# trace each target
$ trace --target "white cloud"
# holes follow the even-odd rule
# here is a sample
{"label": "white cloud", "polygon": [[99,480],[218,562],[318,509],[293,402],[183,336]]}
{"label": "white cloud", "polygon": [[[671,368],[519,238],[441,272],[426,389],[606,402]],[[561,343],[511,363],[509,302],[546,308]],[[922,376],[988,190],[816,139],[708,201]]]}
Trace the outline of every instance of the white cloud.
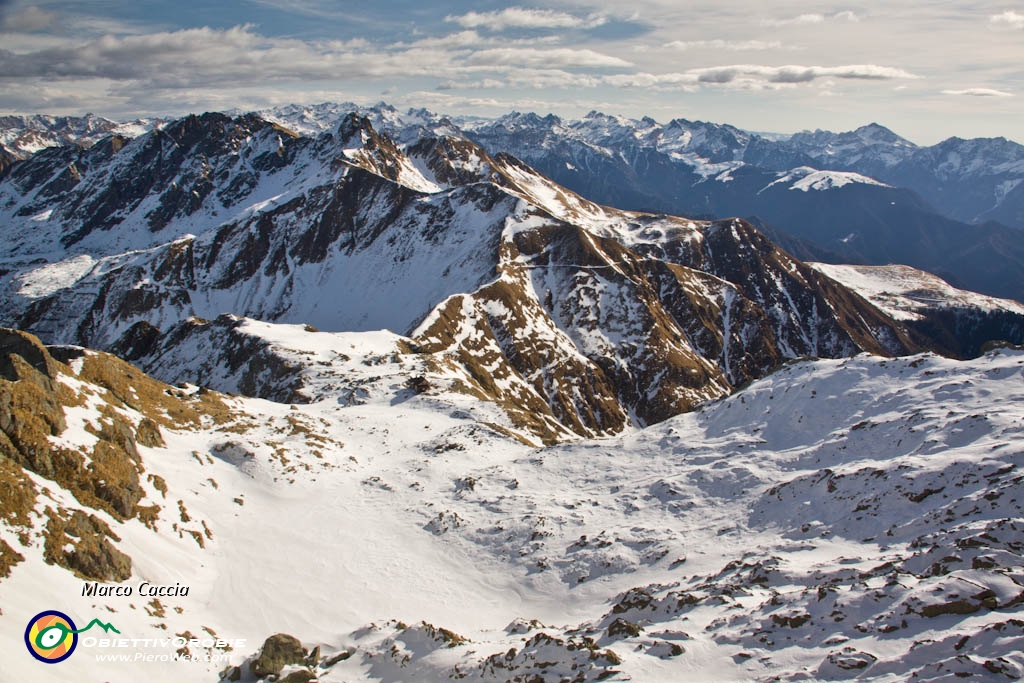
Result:
{"label": "white cloud", "polygon": [[593,87],[599,85],[602,77],[570,72],[558,69],[517,69],[506,74],[506,82],[513,87],[539,89],[556,88],[560,89],[578,87]]}
{"label": "white cloud", "polygon": [[637,74],[618,74],[601,77],[601,84],[613,86],[617,88],[641,88],[659,90],[696,90],[697,78],[694,74],[684,73],[652,74],[644,72]]}
{"label": "white cloud", "polygon": [[[871,91],[878,94],[917,76],[874,54],[872,49],[821,51],[834,34],[847,34],[851,18],[827,12],[818,20],[805,18],[788,30],[805,32],[798,41],[758,27],[761,16],[746,16],[743,29],[720,34],[721,24],[702,28],[667,21],[646,33],[623,33],[623,38],[581,41],[578,29],[599,21],[587,13],[606,9],[594,6],[561,12],[529,10],[467,14],[423,28],[428,33],[368,33],[369,39],[344,41],[272,36],[251,25],[224,30],[201,28],[168,31],[146,26],[144,33],[99,36],[77,30],[70,15],[59,16],[64,33],[13,33],[0,39],[0,100],[23,111],[54,109],[111,113],[148,110],[157,113],[253,106],[272,98],[274,102],[313,101],[306,93],[325,92],[319,99],[372,100],[387,92],[387,100],[428,107],[435,103],[471,108],[530,108],[526,100],[533,96],[565,111],[571,99],[615,99],[611,106],[619,113],[656,113],[660,107],[713,103],[721,91],[789,90],[793,96],[778,100],[810,102],[810,96],[825,91],[850,96],[850,78],[886,84]],[[828,66],[796,64],[779,66],[775,58],[803,60],[807,55],[845,54],[850,65]],[[1003,83],[999,75],[974,80],[947,74],[948,83]],[[742,110],[759,111],[756,95],[728,101],[746,103]],[[503,38],[496,30],[548,27]],[[791,41],[807,45],[815,52],[792,53]],[[653,26],[655,20],[641,1],[644,26]],[[728,120],[730,114],[705,111],[704,116]],[[472,28],[456,20],[476,15]],[[988,13],[982,15],[980,29],[986,29]],[[618,16],[608,7],[609,23]],[[648,53],[632,49],[649,45]]]}
{"label": "white cloud", "polygon": [[436,89],[441,91],[456,90],[502,89],[508,87],[509,83],[505,81],[494,79],[483,79],[476,81],[462,81],[448,80],[439,84]]}
{"label": "white cloud", "polygon": [[987,88],[970,88],[959,90],[943,90],[941,94],[960,96],[987,97],[1014,97],[1013,93]]}
{"label": "white cloud", "polygon": [[472,65],[503,66],[564,67],[629,67],[631,63],[620,58],[601,53],[588,49],[558,48],[541,49],[537,48],[492,48],[471,53],[466,59],[466,63]]}
{"label": "white cloud", "polygon": [[69,35],[74,36],[80,39],[85,39],[107,35],[144,35],[159,31],[173,30],[168,25],[157,25],[141,20],[134,20],[94,16],[79,14],[71,14],[62,18],[62,31],[58,34],[61,40],[66,43]]}
{"label": "white cloud", "polygon": [[[364,39],[345,41],[317,41],[266,37],[247,25],[225,30],[205,28],[137,35],[108,36],[77,42],[48,42],[16,52],[0,48],[0,96],[16,92],[19,97],[2,99],[21,110],[77,109],[76,103],[96,111],[177,111],[255,105],[265,100],[264,92],[292,93],[292,100],[301,99],[301,93],[337,88],[351,93],[400,86],[393,93],[407,92],[412,82],[416,87],[498,91],[503,88],[558,89],[599,86],[602,72],[630,67],[630,62],[591,49],[548,46],[549,40],[502,41],[502,48],[473,31],[408,43],[375,45]],[[476,99],[476,106],[484,106],[484,99]]]}
{"label": "white cloud", "polygon": [[81,81],[91,79],[111,79],[127,90],[140,87],[191,89],[243,83],[269,83],[415,77],[453,78],[479,71],[505,71],[526,68],[620,68],[630,66],[630,62],[589,49],[524,47],[480,48],[488,43],[470,30],[440,39],[430,39],[411,44],[374,46],[363,40],[343,41],[307,41],[285,38],[269,38],[255,33],[252,26],[240,26],[225,30],[205,28],[147,34],[142,36],[108,36],[75,44],[52,45],[20,54],[0,49],[0,81]]}
{"label": "white cloud", "polygon": [[825,16],[821,14],[803,14],[796,17],[785,19],[769,19],[762,22],[766,25],[775,26],[819,24],[825,22]]}
{"label": "white cloud", "polygon": [[82,43],[48,48],[26,53],[16,53],[0,50],[0,79],[44,78],[49,79],[74,79],[107,78],[119,81],[141,81],[159,87],[191,87],[248,80],[253,82],[303,78],[336,79],[340,76],[394,75],[408,73],[432,73],[439,68],[452,68],[451,58],[445,51],[421,49],[389,53],[371,49],[364,40],[346,42],[334,41],[315,43],[292,39],[271,39],[254,33],[251,26],[239,26],[226,30],[204,28],[117,37],[109,35]]}
{"label": "white cloud", "polygon": [[4,31],[21,32],[33,32],[48,28],[57,21],[57,13],[44,10],[36,6],[29,6],[7,14],[3,19],[3,27]]}
{"label": "white cloud", "polygon": [[1017,29],[1024,29],[1024,14],[1019,13],[1012,10],[1008,10],[1000,14],[991,16],[990,23],[998,27]]}
{"label": "white cloud", "polygon": [[542,29],[569,28],[591,28],[604,24],[607,20],[598,14],[583,18],[566,13],[550,10],[529,9],[511,7],[498,11],[480,13],[472,11],[460,16],[447,16],[444,21],[457,23],[466,28],[481,28],[493,31],[499,31],[511,28]]}
{"label": "white cloud", "polygon": [[[448,48],[455,49],[485,46],[494,46],[494,38],[482,36],[474,30],[465,30],[457,33],[436,37],[423,38],[410,42],[395,43],[387,47],[394,49],[413,48]],[[500,42],[504,46],[532,46],[558,43],[561,39],[557,36],[537,36],[528,38],[504,39]]]}
{"label": "white cloud", "polygon": [[899,68],[874,65],[848,65],[828,67],[791,65],[783,66],[769,66],[749,65],[733,65],[690,70],[688,73],[695,74],[699,82],[713,84],[725,84],[744,79],[780,84],[807,83],[823,77],[864,80],[914,79],[919,77]]}
{"label": "white cloud", "polygon": [[731,41],[716,39],[710,40],[682,41],[678,40],[667,43],[663,47],[684,50],[716,50],[739,51],[757,51],[783,48],[782,42],[774,41],[749,40],[743,41]]}
{"label": "white cloud", "polygon": [[421,48],[435,48],[439,47],[456,48],[461,48],[477,46],[489,42],[479,35],[476,31],[468,30],[444,36],[428,38],[423,38],[410,43],[401,43],[394,45],[398,47]]}
{"label": "white cloud", "polygon": [[[602,85],[623,88],[636,88],[663,91],[693,91],[701,87],[726,87],[734,89],[757,90],[792,87],[821,80],[823,88],[832,89],[838,80],[876,80],[915,79],[919,77],[901,69],[875,65],[848,65],[828,67],[818,66],[771,66],[744,64],[690,69],[682,72],[653,73],[643,72],[605,75],[588,79],[581,79],[578,74],[561,74],[565,85],[581,86]],[[539,78],[540,87],[547,87],[554,84]]]}
{"label": "white cloud", "polygon": [[8,112],[18,112],[33,113],[41,111],[75,111],[79,112],[98,111],[110,106],[110,99],[105,95],[92,89],[75,89],[52,87],[41,83],[29,90],[18,86],[8,87],[0,82],[0,99],[4,104],[4,110]]}
{"label": "white cloud", "polygon": [[859,17],[854,11],[844,10],[831,15],[826,15],[818,13],[807,13],[799,15],[795,17],[780,19],[767,19],[762,22],[764,25],[777,27],[793,25],[811,25],[822,24],[828,21],[832,21],[859,22]]}
{"label": "white cloud", "polygon": [[326,19],[352,19],[353,14],[346,9],[342,3],[323,2],[322,0],[248,0],[255,4],[273,8],[280,11]]}

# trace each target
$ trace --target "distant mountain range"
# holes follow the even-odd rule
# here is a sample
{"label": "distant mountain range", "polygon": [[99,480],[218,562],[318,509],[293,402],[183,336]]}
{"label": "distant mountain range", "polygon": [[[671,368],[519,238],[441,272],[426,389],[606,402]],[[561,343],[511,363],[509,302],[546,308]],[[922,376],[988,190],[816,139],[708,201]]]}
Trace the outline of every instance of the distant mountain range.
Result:
{"label": "distant mountain range", "polygon": [[[935,273],[962,287],[1006,297],[1024,299],[1024,247],[1019,229],[1023,196],[1014,190],[1024,177],[1024,147],[1003,140],[947,141],[931,148],[919,148],[876,124],[840,135],[828,133],[800,134],[787,139],[760,136],[723,125],[676,120],[662,126],[649,119],[633,120],[593,113],[579,122],[517,113],[467,127],[467,134],[488,149],[503,149],[527,161],[554,180],[595,201],[635,210],[652,210],[691,216],[740,216],[761,219],[786,248],[797,250],[793,238],[816,259],[841,263],[906,264]],[[1011,219],[1012,228],[992,221],[993,217]],[[929,201],[932,197],[944,198],[941,210]]]}
{"label": "distant mountain range", "polygon": [[593,112],[578,120],[514,113],[495,119],[439,116],[423,109],[401,112],[384,104],[364,109],[351,104],[327,104],[308,107],[293,105],[260,112],[263,116],[307,133],[322,130],[344,112],[360,109],[383,131],[407,134],[411,130],[451,133],[462,131],[481,141],[495,141],[508,133],[503,150],[530,161],[540,150],[555,151],[559,144],[572,140],[585,141],[592,149],[621,153],[629,162],[627,150],[655,150],[690,164],[703,179],[744,164],[770,171],[788,171],[804,166],[820,170],[854,172],[896,187],[913,190],[945,216],[975,225],[995,220],[1013,228],[1024,228],[1024,146],[1004,138],[948,139],[931,146],[918,146],[876,122],[848,132],[807,131],[789,135],[752,133],[728,125],[676,119],[662,125],[649,118],[636,120]]}
{"label": "distant mountain range", "polygon": [[129,122],[118,122],[91,114],[80,116],[51,116],[39,114],[26,116],[7,115],[0,117],[0,150],[12,157],[22,159],[40,150],[56,146],[90,146],[101,139],[113,134],[134,137],[162,124],[166,120],[157,118],[141,119]]}
{"label": "distant mountain range", "polygon": [[[1024,250],[1019,229],[1024,227],[1024,147],[1003,138],[964,140],[954,137],[931,147],[920,147],[875,123],[844,134],[817,130],[788,136],[751,133],[726,125],[676,119],[662,125],[649,118],[635,120],[592,112],[580,120],[515,113],[494,119],[440,116],[424,109],[401,112],[383,103],[369,108],[347,103],[306,106],[293,105],[260,112],[259,116],[302,135],[315,135],[334,127],[348,112],[359,111],[379,130],[401,144],[426,136],[469,138],[492,154],[510,153],[558,183],[597,203],[621,208],[702,218],[745,217],[754,221],[785,248],[802,257],[835,263],[906,264],[934,273],[961,287],[1017,300],[1024,298]],[[153,119],[121,124],[90,115],[79,119],[37,116],[0,118],[0,170],[44,146],[92,143],[111,132],[130,137],[164,122]]]}

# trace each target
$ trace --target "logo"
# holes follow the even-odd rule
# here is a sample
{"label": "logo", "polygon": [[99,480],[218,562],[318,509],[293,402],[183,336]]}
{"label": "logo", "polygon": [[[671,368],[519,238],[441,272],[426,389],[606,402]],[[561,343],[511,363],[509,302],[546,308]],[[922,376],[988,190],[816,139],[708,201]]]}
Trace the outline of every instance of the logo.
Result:
{"label": "logo", "polygon": [[105,631],[121,632],[110,624],[94,619],[83,629],[76,629],[74,622],[67,614],[54,610],[48,610],[38,614],[30,620],[25,632],[25,644],[30,653],[39,661],[52,664],[61,662],[71,656],[78,644],[78,634],[84,632],[97,625]]}

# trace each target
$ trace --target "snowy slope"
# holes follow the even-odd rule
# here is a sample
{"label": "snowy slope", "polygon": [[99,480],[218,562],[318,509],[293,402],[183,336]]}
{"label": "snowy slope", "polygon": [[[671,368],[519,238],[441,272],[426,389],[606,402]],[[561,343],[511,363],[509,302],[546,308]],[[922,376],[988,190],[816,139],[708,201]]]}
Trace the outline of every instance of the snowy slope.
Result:
{"label": "snowy slope", "polygon": [[[0,537],[25,556],[0,583],[2,637],[18,640],[29,616],[54,603],[84,622],[99,613],[132,639],[188,632],[247,640],[217,663],[102,663],[76,651],[75,671],[92,680],[214,680],[227,664],[243,665],[267,636],[284,631],[321,650],[309,663],[322,681],[410,681],[599,678],[636,681],[809,679],[934,680],[960,673],[982,680],[1021,674],[1022,598],[1019,480],[1023,354],[1004,351],[963,363],[925,355],[890,361],[871,357],[795,363],[699,411],[617,438],[533,450],[472,416],[474,398],[371,390],[363,404],[347,405],[328,399],[301,406],[232,398],[235,428],[162,427],[164,446],[140,448],[145,471],[163,477],[168,494],[149,493],[164,511],[153,529],[98,512],[122,539],[115,545],[133,558],[131,586],[140,580],[191,585],[190,596],[160,600],[160,611],[137,600],[78,598],[82,581],[43,561],[34,531],[26,548],[8,519],[0,527]],[[8,672],[35,680],[62,680],[59,667],[42,667],[22,653],[7,660]],[[262,332],[313,354],[323,344],[317,334],[284,328]],[[386,339],[353,336],[339,346],[386,352]],[[186,534],[180,539],[172,526],[211,530],[202,547]],[[96,413],[67,409],[69,428]],[[60,489],[54,495],[68,509],[81,506]],[[84,382],[73,359],[65,383]]]}
{"label": "snowy slope", "polygon": [[[163,423],[159,430],[162,443],[137,444],[145,478],[143,504],[158,504],[156,518],[118,517],[63,490],[39,496],[22,538],[14,531],[26,525],[3,525],[2,538],[28,558],[0,588],[5,613],[19,615],[2,621],[5,632],[42,600],[83,615],[94,611],[98,599],[81,597],[81,582],[64,569],[43,563],[42,521],[54,516],[43,508],[59,504],[61,513],[82,509],[116,528],[117,547],[131,558],[131,586],[145,579],[157,585],[189,584],[191,595],[154,602],[143,599],[110,602],[100,616],[134,638],[157,637],[188,631],[206,637],[207,628],[229,638],[260,637],[259,615],[292,613],[291,624],[309,622],[308,609],[339,581],[352,589],[373,580],[378,588],[361,591],[363,606],[386,605],[386,576],[403,577],[408,567],[434,565],[437,575],[451,575],[450,594],[473,600],[494,590],[462,584],[470,575],[458,569],[459,555],[432,545],[405,510],[360,499],[360,491],[376,486],[377,480],[365,466],[381,458],[391,460],[391,441],[427,456],[444,452],[449,439],[472,439],[477,445],[499,440],[513,451],[526,447],[503,434],[502,414],[457,393],[443,399],[422,399],[400,383],[386,393],[370,392],[366,399],[345,409],[332,397],[302,412],[286,404],[199,394],[204,404],[224,407],[197,424],[184,421]],[[57,381],[93,398],[84,408],[63,407],[68,425],[58,436],[67,443],[88,442],[89,423],[99,424],[104,403],[135,425],[152,413],[145,400],[155,388],[143,380],[128,381],[120,395],[143,397],[126,405],[105,393],[105,381],[122,366],[98,356],[73,354],[68,367],[49,361],[48,369]],[[322,616],[325,628],[363,623],[357,601],[350,598]],[[409,607],[422,594],[421,604],[432,604],[440,586],[424,575],[407,595],[394,595],[393,607]],[[123,669],[79,655],[76,669],[89,679],[123,679]],[[358,338],[364,362],[372,352],[387,357],[389,342],[371,334]],[[58,669],[37,671],[25,652],[16,665],[36,680],[62,680]],[[254,587],[275,585],[270,604],[244,598]],[[27,474],[38,491],[55,485],[43,470]],[[171,390],[187,414],[195,386],[183,391]],[[303,559],[315,543],[320,557],[334,560],[309,566]],[[154,670],[154,680],[182,680],[181,672]],[[301,343],[302,333],[279,329],[277,339]],[[411,520],[414,526],[393,536],[381,530],[404,527]],[[167,409],[178,414],[174,399],[164,398]],[[343,471],[354,476],[330,479],[329,473]],[[211,675],[224,666],[194,669]],[[366,388],[366,383],[352,382],[349,389]],[[322,547],[329,534],[332,551]],[[243,610],[231,617],[233,603]],[[354,355],[353,343],[341,346]],[[292,578],[277,584],[275,576]]]}
{"label": "snowy slope", "polygon": [[975,356],[993,344],[1018,343],[1024,339],[1024,306],[1016,301],[991,297],[953,287],[939,277],[905,266],[848,266],[812,263],[812,267],[857,292],[893,317],[930,338],[943,354],[962,358]]}
{"label": "snowy slope", "polygon": [[921,319],[920,311],[938,308],[972,308],[987,312],[1004,311],[1024,314],[1024,305],[1012,300],[990,297],[953,287],[939,277],[907,266],[859,266],[810,263],[812,267],[853,289],[895,318],[900,319]]}
{"label": "snowy slope", "polygon": [[775,185],[788,185],[788,189],[807,192],[812,190],[821,191],[839,188],[854,183],[887,187],[887,185],[871,178],[856,173],[832,171],[821,171],[808,167],[799,167],[782,174],[766,188]]}

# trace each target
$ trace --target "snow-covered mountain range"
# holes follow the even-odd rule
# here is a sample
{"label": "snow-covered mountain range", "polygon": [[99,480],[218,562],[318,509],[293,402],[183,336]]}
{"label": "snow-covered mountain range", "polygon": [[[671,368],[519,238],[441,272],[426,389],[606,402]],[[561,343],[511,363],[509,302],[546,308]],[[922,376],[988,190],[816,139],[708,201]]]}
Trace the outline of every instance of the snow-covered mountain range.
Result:
{"label": "snow-covered mountain range", "polygon": [[974,224],[992,220],[1017,228],[1024,227],[1024,196],[1018,188],[1024,180],[1024,146],[1004,138],[972,139],[950,138],[932,146],[922,147],[915,145],[876,123],[851,132],[838,134],[821,131],[797,134],[785,141],[784,147],[806,155],[819,168],[859,171],[897,186],[913,189],[942,213],[956,219]]}
{"label": "snow-covered mountain range", "polygon": [[628,164],[630,151],[656,151],[686,163],[704,177],[716,176],[741,165],[785,173],[805,165],[819,171],[837,171],[837,179],[850,172],[865,176],[870,184],[886,184],[915,191],[942,215],[974,225],[994,220],[1011,227],[1024,228],[1024,199],[1019,188],[1024,180],[1024,145],[1002,138],[948,139],[931,146],[919,146],[875,122],[847,132],[806,131],[790,135],[753,133],[725,124],[675,119],[663,125],[649,118],[632,119],[593,112],[579,120],[515,113],[494,119],[440,116],[423,109],[403,113],[385,104],[360,108],[350,103],[282,107],[259,112],[262,116],[304,133],[319,131],[337,121],[344,113],[359,108],[382,130],[392,133],[416,128],[436,131],[446,126],[448,135],[459,129],[484,143],[512,153],[534,150],[516,155],[533,164],[540,156],[540,148],[552,152],[572,141],[586,142],[594,151],[622,152]]}
{"label": "snow-covered mountain range", "polygon": [[[406,335],[413,352],[436,355],[458,368],[467,387],[510,407],[543,439],[620,432],[626,425],[655,423],[768,372],[786,359],[805,356],[838,357],[861,351],[898,355],[930,347],[930,339],[778,249],[752,226],[737,219],[713,222],[619,211],[588,202],[507,155],[493,156],[463,138],[423,137],[400,145],[376,131],[368,119],[354,113],[316,137],[302,136],[255,116],[206,115],[182,119],[132,140],[111,137],[86,150],[64,147],[41,151],[12,170],[0,187],[7,253],[2,305],[5,324],[33,331],[50,343],[73,343],[121,352],[146,367],[171,353],[176,342],[197,332],[196,322],[228,313],[276,322],[304,323],[329,331],[388,329]],[[161,367],[183,371],[187,364],[163,361]],[[168,382],[192,378],[161,374]]]}
{"label": "snow-covered mountain range", "polygon": [[[187,653],[190,660],[146,667],[75,652],[75,671],[89,680],[257,680],[310,681],[879,680],[1007,679],[1024,675],[1020,463],[1024,306],[960,290],[914,268],[805,264],[742,218],[702,220],[595,204],[510,154],[473,142],[495,121],[443,119],[427,112],[325,106],[254,114],[190,116],[79,145],[56,144],[11,162],[0,180],[0,325],[0,360],[0,638],[21,643],[27,618],[54,604],[84,621],[100,615],[145,654]],[[659,154],[724,188],[758,176],[766,195],[826,198],[853,189],[906,193],[858,171],[823,171],[805,163],[771,173],[725,156],[733,144],[757,145],[757,136],[726,127],[694,131],[621,120]],[[82,584],[189,586],[189,593],[126,599],[83,594]],[[20,649],[4,668],[32,681],[66,680],[60,666],[41,665]],[[585,118],[596,160],[611,118]],[[584,141],[543,135],[534,142],[584,149]],[[525,134],[566,124],[522,117]]]}
{"label": "snow-covered mountain range", "polygon": [[913,190],[947,217],[974,224],[994,219],[1012,227],[1023,227],[1022,198],[1017,190],[1024,178],[1024,146],[1004,138],[963,140],[954,137],[932,146],[921,147],[874,123],[843,134],[821,131],[797,133],[791,136],[761,135],[718,124],[677,119],[663,125],[649,119],[635,120],[592,113],[578,121],[516,113],[495,120],[467,125],[467,129],[488,140],[507,134],[516,137],[540,134],[551,139],[550,147],[557,147],[560,140],[577,140],[614,152],[630,150],[657,151],[685,163],[704,176],[716,176],[740,165],[751,166],[770,171],[787,172],[805,165],[821,171],[853,172],[884,183]]}
{"label": "snow-covered mountain range", "polygon": [[[259,116],[305,136],[316,135],[337,125],[348,112],[359,111],[379,130],[401,144],[426,136],[468,137],[493,154],[509,152],[564,186],[597,203],[627,209],[706,217],[756,217],[786,249],[820,260],[881,265],[897,262],[934,272],[958,285],[1002,297],[1024,299],[1024,253],[1017,230],[1024,227],[1024,147],[1004,139],[952,139],[923,148],[874,123],[846,133],[819,131],[786,135],[750,133],[728,125],[676,119],[664,125],[648,118],[638,120],[592,112],[580,120],[515,113],[494,119],[440,116],[423,109],[401,112],[383,103],[372,107],[328,103],[311,106],[292,105],[259,112]],[[9,117],[7,125],[0,121],[2,139],[19,137],[33,141],[30,148],[74,139],[73,130],[82,129],[83,143],[96,140],[89,127],[113,129],[113,123],[93,118],[78,120]],[[127,133],[164,123],[154,119],[124,124],[120,132]],[[829,190],[826,198],[811,190]]]}
{"label": "snow-covered mountain range", "polygon": [[[594,113],[577,121],[519,113],[467,126],[467,134],[488,149],[507,150],[558,182],[590,199],[628,209],[656,210],[673,214],[756,217],[772,226],[787,249],[798,249],[790,238],[797,237],[816,259],[840,263],[903,264],[927,270],[970,289],[1016,299],[1024,298],[1024,255],[1019,238],[1024,222],[1012,217],[1021,211],[1015,189],[1024,177],[1024,147],[1004,140],[947,141],[932,148],[919,148],[875,124],[847,134],[799,134],[788,138],[753,134],[723,125],[677,119],[663,125],[646,118],[640,121]],[[974,197],[971,207],[953,207]],[[984,220],[1004,219],[1010,227]]]}
{"label": "snow-covered mountain range", "polygon": [[126,122],[115,121],[91,114],[78,117],[38,115],[26,116],[6,115],[0,116],[0,151],[16,158],[23,159],[40,150],[57,146],[90,146],[103,138],[111,135],[136,136],[162,124],[163,120],[158,118],[142,119]]}

